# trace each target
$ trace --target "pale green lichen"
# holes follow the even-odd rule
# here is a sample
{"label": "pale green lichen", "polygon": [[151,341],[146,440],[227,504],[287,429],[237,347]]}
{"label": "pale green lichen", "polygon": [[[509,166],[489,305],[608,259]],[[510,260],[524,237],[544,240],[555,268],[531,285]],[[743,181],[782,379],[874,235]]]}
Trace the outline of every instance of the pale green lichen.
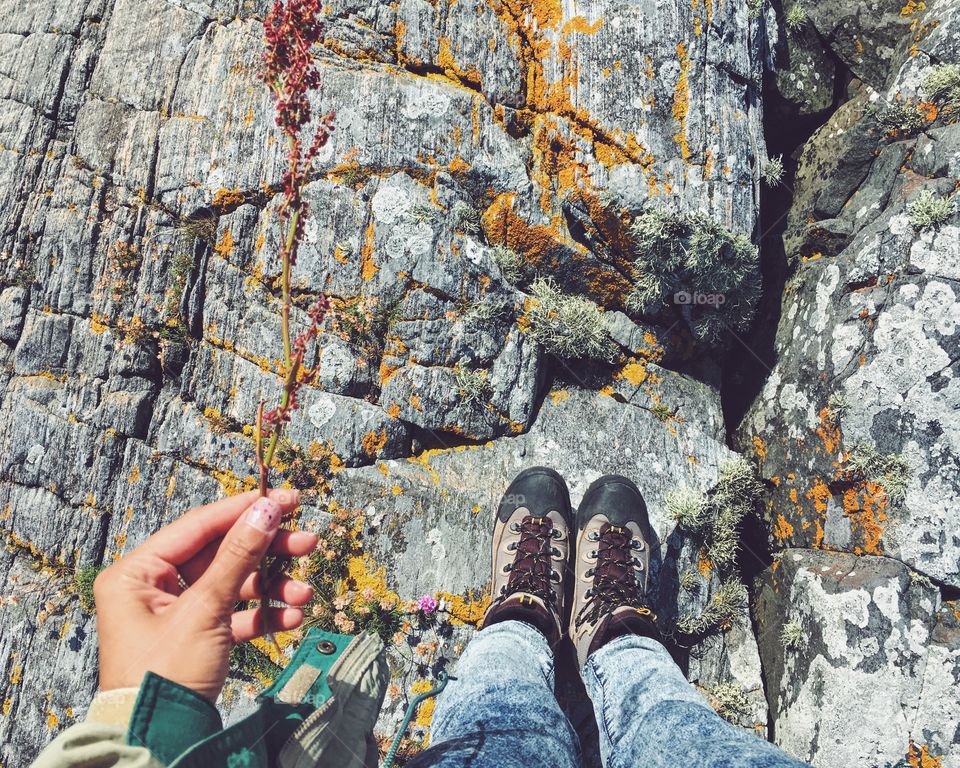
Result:
{"label": "pale green lichen", "polygon": [[805,9],[801,3],[796,3],[787,10],[784,18],[784,22],[786,27],[789,32],[796,33],[803,29],[807,22],[807,14]]}
{"label": "pale green lichen", "polygon": [[902,501],[912,476],[911,464],[900,454],[882,454],[874,447],[865,443],[860,443],[854,447],[848,456],[844,467],[848,479],[866,481],[881,487],[889,498],[894,502]]}
{"label": "pale green lichen", "polygon": [[474,235],[480,231],[481,220],[478,212],[471,204],[458,200],[452,206],[450,210],[450,225],[453,230],[463,232],[467,234]]}
{"label": "pale green lichen", "polygon": [[677,628],[682,632],[692,635],[702,635],[719,628],[730,626],[741,618],[747,602],[747,594],[746,587],[735,577],[721,583],[702,613],[697,616],[690,614],[680,617],[677,622]]}
{"label": "pale green lichen", "polygon": [[721,469],[719,481],[710,499],[710,505],[714,511],[714,517],[707,549],[710,558],[717,568],[722,569],[735,563],[739,547],[739,526],[744,517],[751,512],[763,493],[763,487],[750,463],[741,457],[724,465]]}
{"label": "pale green lichen", "polygon": [[909,136],[923,129],[928,121],[915,105],[896,102],[886,105],[878,111],[876,117],[879,124],[889,133],[894,133]]}
{"label": "pale green lichen", "polygon": [[796,621],[790,621],[783,625],[780,635],[780,640],[781,644],[785,650],[799,650],[804,644],[804,635],[802,625]]}
{"label": "pale green lichen", "polygon": [[747,693],[741,686],[733,682],[720,682],[708,690],[710,702],[715,711],[726,720],[733,721],[740,717],[748,715],[751,709]]}
{"label": "pale green lichen", "polygon": [[910,224],[916,233],[938,228],[948,221],[955,212],[956,206],[953,197],[942,197],[926,189],[918,193],[914,199],[908,204],[907,208]]}
{"label": "pale green lichen", "polygon": [[689,593],[694,593],[699,591],[702,582],[702,578],[696,570],[691,568],[686,570],[680,575],[679,582],[680,587],[685,591]]}
{"label": "pale green lichen", "polygon": [[548,352],[564,358],[610,361],[616,356],[616,346],[610,338],[602,319],[603,312],[595,303],[584,297],[564,294],[550,278],[537,278],[531,286],[530,291],[533,302],[527,314],[530,336]]}
{"label": "pale green lichen", "polygon": [[518,284],[525,277],[525,262],[522,256],[515,251],[503,245],[494,246],[492,253],[494,260],[505,280],[512,285]]}
{"label": "pale green lichen", "polygon": [[849,407],[849,403],[845,395],[840,392],[834,392],[829,396],[827,404],[827,412],[826,417],[829,423],[834,426],[838,426]]}
{"label": "pale green lichen", "polygon": [[481,404],[488,399],[490,388],[488,380],[488,371],[480,369],[457,368],[456,373],[456,383],[462,402],[469,404]]}
{"label": "pale green lichen", "polygon": [[939,101],[952,104],[960,101],[960,65],[953,63],[944,63],[933,66],[926,75],[922,84],[922,90],[927,99],[931,101]]}
{"label": "pale green lichen", "polygon": [[709,504],[706,495],[694,489],[688,488],[682,488],[670,493],[666,499],[666,507],[669,515],[683,529],[691,532],[700,530],[712,519],[713,510]]}
{"label": "pale green lichen", "polygon": [[104,566],[91,565],[79,568],[74,575],[74,585],[81,607],[88,613],[94,613],[95,609],[94,592],[93,591],[94,583],[97,577],[104,568]]}

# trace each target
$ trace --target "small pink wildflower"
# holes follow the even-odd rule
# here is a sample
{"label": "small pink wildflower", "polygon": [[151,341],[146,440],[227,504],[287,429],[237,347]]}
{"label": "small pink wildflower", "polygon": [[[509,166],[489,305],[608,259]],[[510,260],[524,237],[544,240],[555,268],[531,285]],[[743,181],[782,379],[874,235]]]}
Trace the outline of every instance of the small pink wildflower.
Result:
{"label": "small pink wildflower", "polygon": [[417,602],[417,609],[426,614],[433,613],[437,607],[437,602],[434,597],[427,595],[423,595]]}

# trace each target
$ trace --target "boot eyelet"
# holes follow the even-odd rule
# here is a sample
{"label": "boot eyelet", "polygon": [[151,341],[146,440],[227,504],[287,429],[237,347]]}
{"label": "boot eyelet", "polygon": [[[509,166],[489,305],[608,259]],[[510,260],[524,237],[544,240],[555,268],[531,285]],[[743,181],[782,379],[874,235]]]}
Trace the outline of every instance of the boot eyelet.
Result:
{"label": "boot eyelet", "polygon": [[512,571],[513,567],[513,563],[509,563],[505,565],[504,566],[502,570],[505,573]]}
{"label": "boot eyelet", "polygon": [[551,529],[551,536],[555,539],[561,539],[564,537],[562,532],[556,528]]}
{"label": "boot eyelet", "polygon": [[512,524],[511,522],[509,529],[513,532],[518,532],[522,529],[519,523],[513,522]]}
{"label": "boot eyelet", "polygon": [[552,556],[558,558],[562,557],[562,552],[557,548],[553,547],[552,549],[551,547],[551,552]]}
{"label": "boot eyelet", "polygon": [[512,543],[508,544],[506,548],[507,551],[515,551],[518,549],[518,545],[517,541]]}
{"label": "boot eyelet", "polygon": [[586,578],[592,578],[595,572],[595,569],[591,568],[584,574]]}
{"label": "boot eyelet", "polygon": [[632,562],[636,569],[640,571],[644,571],[644,563],[638,559],[634,558]]}
{"label": "boot eyelet", "polygon": [[551,571],[551,580],[555,583],[560,583],[561,581],[561,576],[559,572],[555,571]]}
{"label": "boot eyelet", "polygon": [[591,588],[584,593],[584,597],[586,598],[590,598],[593,594],[593,589]]}
{"label": "boot eyelet", "polygon": [[598,541],[600,537],[599,532],[595,531],[591,531],[587,536],[586,539],[591,542]]}
{"label": "boot eyelet", "polygon": [[588,552],[587,558],[590,559],[596,559],[598,558],[598,554],[597,550],[594,550],[589,553]]}
{"label": "boot eyelet", "polygon": [[631,548],[640,551],[644,550],[644,541],[637,539],[633,539],[631,542]]}

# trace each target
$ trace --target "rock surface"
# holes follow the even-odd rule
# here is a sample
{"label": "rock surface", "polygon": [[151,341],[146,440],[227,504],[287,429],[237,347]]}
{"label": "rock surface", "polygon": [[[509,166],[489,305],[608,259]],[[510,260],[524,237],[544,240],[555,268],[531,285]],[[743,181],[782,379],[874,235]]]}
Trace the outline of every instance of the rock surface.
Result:
{"label": "rock surface", "polygon": [[[641,484],[658,538],[657,607],[668,621],[704,610],[727,580],[666,511],[667,496],[680,488],[709,492],[730,460],[713,351],[696,350],[676,324],[637,316],[626,303],[634,275],[623,213],[648,206],[705,212],[736,234],[754,235],[759,214],[759,166],[764,158],[760,69],[772,63],[800,100],[808,74],[768,52],[771,42],[787,40],[771,7],[694,0],[568,3],[491,0],[369,2],[336,0],[328,5],[319,105],[337,112],[336,129],[306,194],[313,208],[296,272],[297,294],[327,293],[337,301],[340,324],[319,339],[320,379],[306,391],[289,434],[298,451],[321,465],[330,487],[304,507],[301,525],[326,527],[333,507],[362,512],[365,567],[404,599],[433,594],[466,617],[431,647],[426,636],[392,648],[395,675],[378,730],[391,736],[412,689],[430,676],[430,659],[454,660],[471,635],[489,569],[490,511],[513,474],[527,465],[548,464],[566,474],[574,500],[603,472],[623,472]],[[276,217],[283,159],[257,67],[267,0],[0,0],[0,522],[6,545],[0,556],[0,765],[23,765],[59,731],[82,717],[96,686],[96,637],[82,581],[189,508],[254,484],[250,428],[257,402],[276,392],[280,352]],[[950,192],[960,138],[946,113],[917,138],[885,137],[871,116],[872,88],[914,94],[928,62],[956,60],[960,18],[859,6],[847,13],[808,3],[810,67],[823,75],[811,113],[832,105],[837,77],[852,73],[866,84],[804,150],[787,239],[799,273],[785,298],[777,367],[740,433],[738,446],[780,482],[767,501],[777,546],[835,548],[844,556],[793,550],[764,581],[756,636],[745,605],[680,656],[689,678],[715,701],[738,692],[725,716],[821,766],[848,756],[895,761],[914,749],[952,765],[957,713],[944,703],[956,681],[956,621],[949,603],[909,574],[926,573],[938,585],[960,586],[956,525],[948,513],[956,496],[952,385],[958,221],[914,238],[903,212],[920,187]],[[556,358],[530,330],[530,286],[537,275],[599,304],[614,353],[606,363]],[[897,686],[910,710],[888,733],[866,727],[841,746],[817,740],[816,712],[856,677]],[[866,601],[863,643],[890,644],[865,667],[840,658],[847,636],[811,642],[811,658],[783,660],[771,640],[786,613],[834,627],[844,600]],[[862,439],[907,456],[915,470],[903,503],[891,504],[865,483],[838,486],[839,452]],[[866,580],[849,590],[820,568],[820,559],[882,554],[863,558]],[[233,718],[250,708],[250,678],[238,671],[220,705]],[[819,414],[835,389],[850,403],[836,425]],[[819,701],[815,676],[827,663],[843,673]],[[581,725],[586,702],[572,690],[570,716]],[[422,742],[430,717],[422,712],[411,734]],[[887,48],[902,69],[886,83]],[[877,695],[878,718],[895,702]],[[797,606],[777,603],[786,588]]]}

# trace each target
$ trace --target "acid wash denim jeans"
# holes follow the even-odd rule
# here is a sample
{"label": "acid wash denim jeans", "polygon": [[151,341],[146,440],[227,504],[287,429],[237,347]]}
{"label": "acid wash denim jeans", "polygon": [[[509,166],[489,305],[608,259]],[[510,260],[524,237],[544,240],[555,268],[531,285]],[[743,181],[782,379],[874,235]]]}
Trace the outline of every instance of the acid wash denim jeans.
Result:
{"label": "acid wash denim jeans", "polygon": [[[532,626],[516,621],[504,621],[479,632],[468,645],[455,670],[456,677],[438,698],[432,724],[432,746],[409,764],[409,768],[443,767],[500,768],[578,768],[580,760],[577,736],[554,697],[554,655],[545,637]],[[601,756],[605,768],[802,768],[805,764],[787,756],[775,746],[722,720],[685,678],[664,647],[654,639],[625,635],[606,644],[587,659],[582,672],[599,727]]]}

